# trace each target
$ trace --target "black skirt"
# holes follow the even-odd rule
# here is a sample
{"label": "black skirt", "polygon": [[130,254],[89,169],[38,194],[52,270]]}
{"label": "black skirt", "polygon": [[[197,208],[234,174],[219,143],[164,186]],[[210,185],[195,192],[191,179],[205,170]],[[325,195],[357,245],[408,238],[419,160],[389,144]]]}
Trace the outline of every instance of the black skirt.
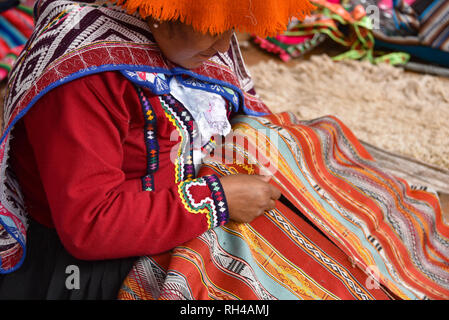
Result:
{"label": "black skirt", "polygon": [[31,219],[27,235],[27,252],[23,265],[17,270],[9,274],[0,274],[0,300],[6,300],[111,300],[116,299],[121,285],[128,274],[137,258],[132,258],[98,261],[87,261],[76,259],[65,250],[55,230],[47,228]]}

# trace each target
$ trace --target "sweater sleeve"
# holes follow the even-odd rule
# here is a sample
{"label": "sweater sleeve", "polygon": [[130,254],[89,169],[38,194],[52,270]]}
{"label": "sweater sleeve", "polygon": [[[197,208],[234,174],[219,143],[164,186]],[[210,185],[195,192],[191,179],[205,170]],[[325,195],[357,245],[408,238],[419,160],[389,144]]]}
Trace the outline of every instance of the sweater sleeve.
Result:
{"label": "sweater sleeve", "polygon": [[198,236],[207,230],[226,223],[229,217],[224,193],[218,177],[211,175],[179,183],[165,189],[154,191],[142,191],[135,187],[140,183],[140,179],[126,180],[122,167],[124,157],[123,142],[127,135],[130,119],[125,103],[138,103],[137,93],[128,81],[120,79],[116,72],[104,75],[93,75],[70,82],[54,89],[42,97],[24,118],[27,133],[50,208],[53,223],[64,246],[76,258],[88,260],[98,260],[157,254],[171,249]]}

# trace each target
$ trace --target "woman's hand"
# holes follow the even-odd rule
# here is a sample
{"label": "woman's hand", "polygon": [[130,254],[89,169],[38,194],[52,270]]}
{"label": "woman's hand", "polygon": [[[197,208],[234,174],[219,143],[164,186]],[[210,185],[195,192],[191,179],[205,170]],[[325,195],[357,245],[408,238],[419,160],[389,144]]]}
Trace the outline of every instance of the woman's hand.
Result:
{"label": "woman's hand", "polygon": [[282,193],[275,187],[269,184],[270,177],[257,175],[235,174],[237,175],[230,175],[220,178],[220,181],[223,187],[227,201],[231,219],[238,222],[250,222],[264,213],[264,211],[275,209],[275,200],[279,199]]}

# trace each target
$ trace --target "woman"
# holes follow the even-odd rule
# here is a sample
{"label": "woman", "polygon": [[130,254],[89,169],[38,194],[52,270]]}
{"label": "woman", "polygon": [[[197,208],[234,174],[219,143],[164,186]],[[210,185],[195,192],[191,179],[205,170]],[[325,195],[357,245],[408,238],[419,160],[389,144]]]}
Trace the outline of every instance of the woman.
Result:
{"label": "woman", "polygon": [[[1,277],[0,289],[2,298],[97,299],[114,299],[123,283],[120,298],[139,298],[138,290],[145,292],[144,298],[245,298],[256,292],[258,298],[289,298],[284,289],[268,290],[261,279],[247,276],[256,272],[247,260],[221,252],[218,259],[213,253],[226,244],[221,230],[242,234],[259,228],[281,239],[282,233],[271,232],[265,212],[286,212],[287,218],[321,246],[298,250],[289,248],[282,254],[297,257],[296,266],[305,263],[301,272],[291,265],[284,268],[276,261],[277,280],[286,285],[293,274],[285,270],[294,268],[295,297],[322,298],[389,298],[388,289],[398,296],[410,294],[398,284],[390,285],[389,274],[381,274],[381,288],[367,288],[364,270],[352,269],[346,251],[330,228],[318,228],[297,212],[301,205],[290,193],[298,184],[286,190],[288,172],[274,172],[275,184],[258,165],[253,171],[247,162],[231,169],[199,170],[202,160],[231,129],[230,119],[239,114],[261,116],[269,114],[269,110],[254,94],[251,82],[241,59],[233,30],[251,31],[263,36],[282,31],[291,16],[301,16],[311,8],[308,2],[288,1],[281,6],[275,2],[229,1],[177,1],[171,6],[162,1],[127,1],[123,3],[57,1],[41,0],[36,5],[37,27],[10,78],[5,113],[5,129],[2,142],[2,271],[8,274]],[[204,242],[209,244],[198,261],[205,261],[207,268],[215,266],[243,282],[233,292],[210,285],[194,288],[202,283],[204,272],[194,277],[195,264],[189,267],[183,265]],[[257,120],[278,131],[301,128],[281,117],[267,116]],[[265,262],[272,267],[285,241],[277,245]],[[310,256],[312,248],[321,258],[318,263]],[[151,270],[136,282],[140,270]],[[269,246],[263,250],[256,246],[258,254],[267,254]],[[188,283],[185,275],[191,275],[193,283]],[[25,217],[30,217],[27,231]],[[146,293],[145,281],[151,284]],[[214,265],[227,260],[227,265]],[[312,280],[303,273],[313,274]],[[233,247],[240,250],[244,244]]]}
{"label": "woman", "polygon": [[[3,271],[11,271],[23,264],[19,270],[2,277],[2,298],[65,298],[71,292],[65,288],[65,266],[81,265],[82,288],[75,292],[75,297],[114,298],[135,257],[163,252],[199,235],[208,229],[222,225],[230,219],[247,222],[274,206],[274,202],[279,196],[279,191],[268,183],[264,177],[243,176],[220,179],[213,175],[196,179],[193,161],[198,162],[201,157],[190,147],[200,141],[199,149],[212,147],[211,134],[228,134],[230,127],[228,119],[243,106],[241,83],[219,56],[226,54],[234,38],[233,27],[239,28],[246,25],[224,20],[214,29],[199,31],[177,20],[167,21],[166,13],[159,14],[160,21],[144,15],[129,16],[117,6],[59,1],[41,1],[36,4],[35,10],[37,27],[22,57],[22,65],[37,62],[32,72],[43,72],[35,77],[19,66],[11,77],[12,91],[8,105],[16,107],[5,112],[18,112],[17,99],[30,80],[34,86],[47,70],[56,71],[60,77],[49,82],[32,98],[37,100],[23,119],[15,123],[10,156],[11,169],[15,172],[23,194],[23,203],[20,198],[10,204],[22,210],[24,205],[30,217],[26,255],[24,246],[8,247],[2,262]],[[86,35],[86,24],[98,27],[95,33],[87,35],[97,39],[83,43],[98,44],[107,50],[114,50],[109,42],[135,43],[146,51],[146,63],[129,63],[128,57],[110,56],[118,66],[112,67],[98,55],[94,64],[78,65],[67,74],[61,75],[57,67],[51,66],[41,71],[43,64],[50,65],[72,50],[71,46]],[[197,90],[187,86],[187,80],[203,80],[211,76],[215,77],[217,93]],[[199,99],[209,99],[215,104],[209,113],[196,109],[188,99],[191,91],[199,92]],[[301,2],[299,6],[286,7],[278,12],[283,23],[293,14],[309,8],[308,2]],[[207,212],[197,213],[196,203],[210,200],[213,204]],[[184,145],[177,160],[170,161],[171,152],[180,143]],[[155,77],[154,88],[138,85],[145,77]],[[56,20],[50,21],[58,10],[73,13]],[[176,95],[166,95],[163,102],[156,93],[167,92],[167,84]],[[195,73],[187,71],[198,69],[213,56],[216,61]],[[257,109],[265,108],[254,97],[245,93]],[[50,45],[54,47],[43,57],[35,53]],[[187,135],[191,142],[182,141],[185,137],[171,138],[173,132]],[[182,187],[194,198],[187,199],[178,195]],[[196,132],[191,119],[192,115],[200,126]],[[267,26],[259,32],[280,31]],[[84,260],[106,260],[111,262],[90,263]],[[11,257],[6,255],[15,250],[23,251]],[[80,78],[79,73],[87,71],[93,73]],[[241,63],[238,56],[231,63]],[[235,18],[242,19],[243,11]],[[232,65],[237,71],[241,65]],[[250,186],[251,192],[241,186]],[[134,56],[142,52],[135,49]],[[96,63],[97,71],[91,72]],[[24,228],[25,220],[19,226]]]}

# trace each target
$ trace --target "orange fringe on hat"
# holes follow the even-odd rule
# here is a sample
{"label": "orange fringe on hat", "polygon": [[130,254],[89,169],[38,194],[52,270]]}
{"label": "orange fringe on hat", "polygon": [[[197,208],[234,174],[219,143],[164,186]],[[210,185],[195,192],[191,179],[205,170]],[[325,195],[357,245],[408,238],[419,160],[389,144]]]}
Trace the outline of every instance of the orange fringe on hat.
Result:
{"label": "orange fringe on hat", "polygon": [[233,28],[237,31],[256,34],[262,37],[273,36],[286,30],[287,25],[292,16],[301,20],[315,8],[308,0],[109,0],[122,7],[130,14],[132,14],[138,11],[142,18],[152,17],[160,21],[177,20],[190,25],[197,31],[204,33],[219,34]]}

